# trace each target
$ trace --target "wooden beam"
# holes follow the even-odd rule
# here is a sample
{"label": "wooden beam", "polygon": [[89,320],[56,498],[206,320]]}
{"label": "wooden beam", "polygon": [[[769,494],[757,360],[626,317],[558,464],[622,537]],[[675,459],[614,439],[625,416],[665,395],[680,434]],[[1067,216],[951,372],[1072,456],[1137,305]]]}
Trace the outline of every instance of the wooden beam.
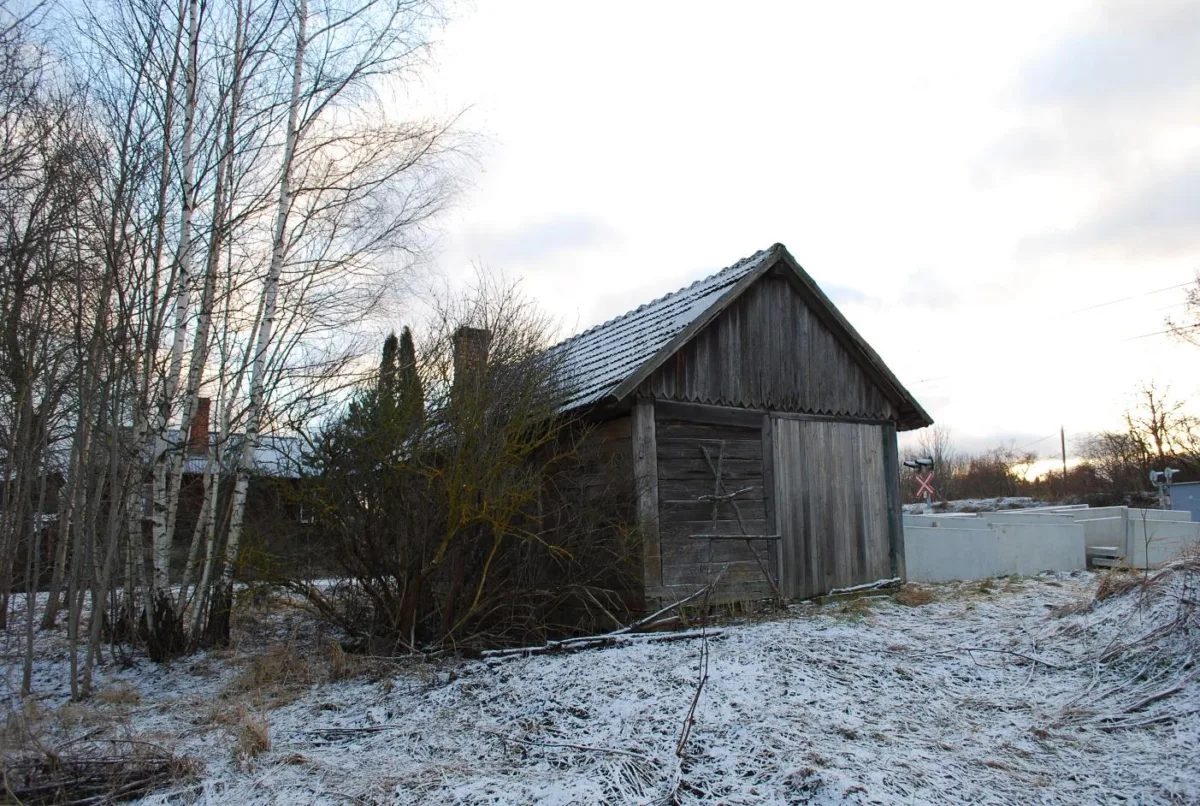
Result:
{"label": "wooden beam", "polygon": [[846,423],[884,426],[893,425],[892,420],[873,418],[837,415],[821,415],[802,413],[780,412],[770,412],[775,418],[805,421]]}
{"label": "wooden beam", "polygon": [[636,496],[636,511],[637,523],[643,546],[643,587],[648,588],[662,586],[662,567],[659,528],[659,501],[656,436],[655,431],[655,400],[646,398],[640,398],[635,401],[632,411],[633,468]]}
{"label": "wooden beam", "polygon": [[695,403],[678,402],[661,400],[656,402],[658,414],[664,418],[675,419],[698,423],[725,426],[760,428],[765,411],[760,409],[738,408]]}
{"label": "wooden beam", "polygon": [[692,539],[727,540],[777,540],[781,539],[779,534],[768,534],[752,535],[736,533],[724,533],[718,534],[704,533],[688,535]]}
{"label": "wooden beam", "polygon": [[[780,528],[776,518],[776,502],[778,493],[775,482],[774,461],[774,426],[770,413],[764,413],[762,417],[761,434],[763,455],[762,466],[765,514],[769,533],[781,536]],[[782,542],[779,542],[769,556],[768,567],[781,590]]]}
{"label": "wooden beam", "polygon": [[906,581],[906,569],[903,526],[902,502],[899,486],[899,468],[896,426],[889,424],[882,429],[884,445],[884,466],[889,545],[889,555],[891,575]]}

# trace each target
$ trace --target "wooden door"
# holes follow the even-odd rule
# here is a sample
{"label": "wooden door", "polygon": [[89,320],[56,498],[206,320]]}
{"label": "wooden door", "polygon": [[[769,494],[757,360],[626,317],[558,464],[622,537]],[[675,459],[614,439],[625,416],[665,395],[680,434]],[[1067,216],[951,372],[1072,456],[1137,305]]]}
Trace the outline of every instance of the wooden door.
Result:
{"label": "wooden door", "polygon": [[839,588],[863,584],[891,577],[894,564],[889,484],[887,438],[894,439],[894,432],[884,424],[773,416],[772,420],[773,464],[776,522],[780,533],[779,556],[781,591],[786,598],[808,598]]}

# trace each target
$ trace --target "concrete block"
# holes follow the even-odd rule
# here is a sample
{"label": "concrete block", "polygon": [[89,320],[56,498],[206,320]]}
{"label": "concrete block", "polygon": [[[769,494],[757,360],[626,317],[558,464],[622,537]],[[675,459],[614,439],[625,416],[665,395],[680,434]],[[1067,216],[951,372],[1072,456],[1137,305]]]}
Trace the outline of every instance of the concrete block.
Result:
{"label": "concrete block", "polygon": [[1025,576],[1035,575],[1047,571],[1068,571],[1086,568],[1085,528],[1075,523],[1055,524],[996,524],[993,528],[1000,537],[998,548],[1000,564],[1010,573]]}
{"label": "concrete block", "polygon": [[1128,564],[1136,568],[1151,568],[1178,557],[1186,551],[1200,546],[1200,524],[1173,520],[1151,520],[1131,517],[1128,526],[1125,560]]}
{"label": "concrete block", "polygon": [[992,530],[962,529],[943,527],[905,527],[905,555],[908,579],[913,581],[936,582],[994,577],[1002,574],[996,544],[998,537]]}

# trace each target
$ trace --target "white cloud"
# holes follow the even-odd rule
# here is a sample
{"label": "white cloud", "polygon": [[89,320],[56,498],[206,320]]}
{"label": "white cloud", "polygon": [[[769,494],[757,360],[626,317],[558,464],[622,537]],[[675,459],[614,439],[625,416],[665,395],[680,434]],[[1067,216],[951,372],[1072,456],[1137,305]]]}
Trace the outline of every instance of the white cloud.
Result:
{"label": "white cloud", "polygon": [[1200,49],[1195,4],[1003,3],[611,3],[603,5],[478,0],[449,27],[437,70],[417,92],[421,103],[442,109],[470,104],[467,124],[491,138],[473,188],[443,225],[442,269],[455,276],[474,261],[522,278],[525,287],[570,328],[586,328],[782,240],[934,415],[967,437],[1100,428],[1114,420],[1126,391],[1147,375],[1193,383],[1200,354],[1159,339],[1123,340],[1162,328],[1164,298],[1134,301],[1078,315],[1071,310],[1188,280],[1200,260],[1200,244],[1192,237],[1200,130]]}

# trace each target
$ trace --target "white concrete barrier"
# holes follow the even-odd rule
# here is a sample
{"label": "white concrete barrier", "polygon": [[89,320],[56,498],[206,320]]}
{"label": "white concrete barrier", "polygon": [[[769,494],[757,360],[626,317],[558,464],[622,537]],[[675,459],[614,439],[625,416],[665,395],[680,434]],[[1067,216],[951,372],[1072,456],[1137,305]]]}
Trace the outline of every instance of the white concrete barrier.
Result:
{"label": "white concrete barrier", "polygon": [[993,530],[1001,537],[998,547],[999,561],[1003,567],[1002,573],[1024,576],[1036,575],[1045,571],[1068,571],[1086,568],[1085,528],[1073,522],[1049,525],[1033,524],[995,524]]}
{"label": "white concrete barrier", "polygon": [[1024,512],[1009,512],[1003,513],[998,512],[994,513],[979,513],[979,518],[993,524],[1024,524],[1039,525],[1054,524],[1069,525],[1075,523],[1076,519],[1073,514],[1063,513],[1035,514]]}
{"label": "white concrete barrier", "polygon": [[1073,524],[1000,524],[981,529],[974,525],[964,529],[957,525],[921,526],[905,525],[905,549],[907,572],[909,580],[934,582],[983,578],[1012,575],[1031,575],[1047,571],[1066,571],[1084,568],[1086,563],[1083,527]]}
{"label": "white concrete barrier", "polygon": [[944,527],[905,527],[905,555],[908,580],[922,582],[937,582],[961,579],[978,579],[996,576],[1002,573],[996,546],[999,537],[991,530],[963,529]]}
{"label": "white concrete barrier", "polygon": [[1130,517],[1126,547],[1125,562],[1136,568],[1150,568],[1180,556],[1184,552],[1200,545],[1200,524],[1175,520],[1156,520]]}
{"label": "white concrete barrier", "polygon": [[1190,522],[1190,512],[1107,507],[1018,510],[972,514],[928,514],[903,516],[908,577],[915,581],[944,581],[1006,575],[1029,575],[1047,571],[1063,571],[1087,568],[1089,549],[1095,557],[1109,557],[1137,568],[1154,567],[1193,547],[1200,547],[1200,524]]}

